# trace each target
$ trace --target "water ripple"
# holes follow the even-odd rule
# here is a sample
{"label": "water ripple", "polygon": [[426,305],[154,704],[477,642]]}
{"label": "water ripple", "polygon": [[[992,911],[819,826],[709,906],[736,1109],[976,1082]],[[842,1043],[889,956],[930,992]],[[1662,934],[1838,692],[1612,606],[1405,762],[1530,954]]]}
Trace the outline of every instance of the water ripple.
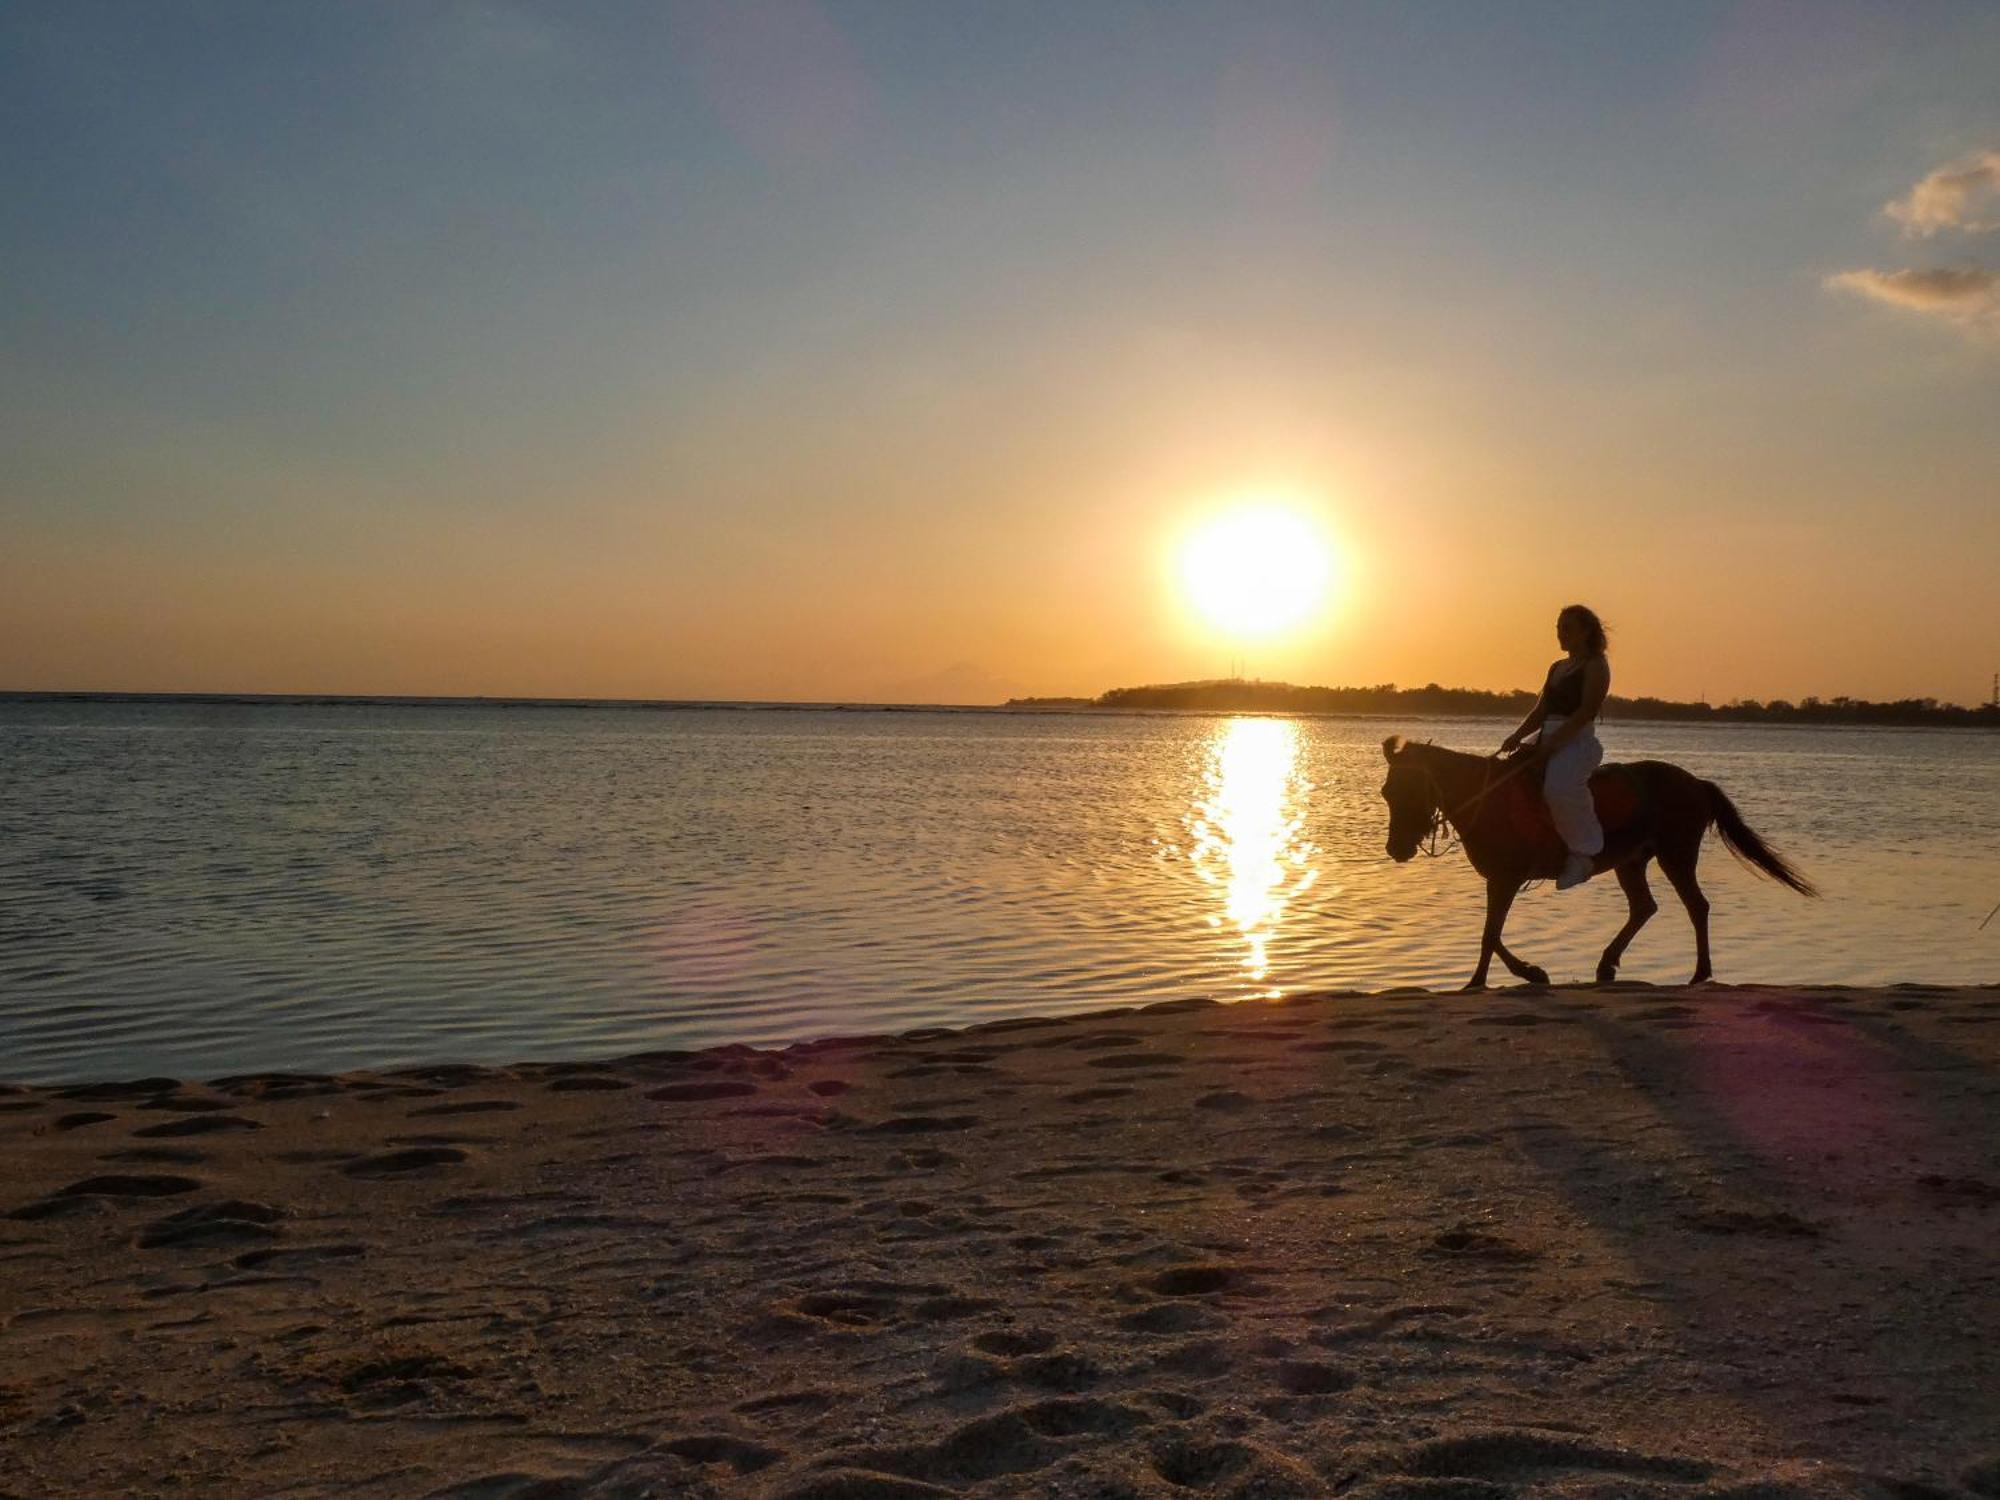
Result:
{"label": "water ripple", "polygon": [[[905,1028],[1197,995],[1244,1001],[1309,989],[1457,984],[1475,956],[1482,887],[1460,858],[1395,866],[1384,860],[1379,739],[1387,726],[1359,721],[827,713],[632,714],[613,711],[8,704],[0,715],[0,1076],[35,1078],[333,1068],[459,1058],[488,1061]],[[1757,828],[1799,859],[1829,893],[1812,906],[1751,878],[1712,849],[1704,864],[1722,975],[1737,980],[1989,982],[2000,966],[2000,925],[1975,929],[2000,892],[2000,756],[1991,737],[1936,732],[1612,725],[1605,734],[1613,758],[1668,757],[1723,783]],[[1529,892],[1517,908],[1509,939],[1560,977],[1585,978],[1623,910],[1616,888],[1599,881],[1577,893]],[[1627,957],[1629,977],[1678,980],[1692,965],[1687,927],[1670,900]],[[1459,720],[1426,728],[1441,743],[1486,749],[1504,728]]]}

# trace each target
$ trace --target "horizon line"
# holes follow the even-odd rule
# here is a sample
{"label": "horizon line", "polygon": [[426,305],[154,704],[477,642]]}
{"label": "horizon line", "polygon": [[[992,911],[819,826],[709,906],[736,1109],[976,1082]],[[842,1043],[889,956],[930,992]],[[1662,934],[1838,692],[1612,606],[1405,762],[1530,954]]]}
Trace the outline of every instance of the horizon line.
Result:
{"label": "horizon line", "polygon": [[[730,710],[814,711],[932,711],[962,713],[1061,714],[1087,711],[1126,715],[1252,713],[1302,717],[1395,717],[1395,711],[1283,709],[1236,710],[1221,708],[1104,705],[1100,700],[1109,694],[1228,684],[1324,692],[1371,692],[1475,694],[1496,697],[1532,697],[1530,690],[1447,687],[1433,682],[1414,687],[1380,684],[1340,687],[1242,679],[1194,679],[1186,682],[1140,684],[1092,696],[1054,694],[1026,695],[999,702],[933,702],[916,700],[596,697],[501,694],[419,694],[194,690],[0,689],[0,703],[38,702],[185,703],[224,706],[313,706],[592,708],[671,711]],[[1806,699],[1733,700],[1711,705],[1707,699],[1673,700],[1650,694],[1616,695],[1626,703],[1644,701],[1724,713],[1734,706],[1801,705]],[[1929,699],[1940,708],[1974,712],[1995,706],[1991,702],[1959,703]],[[1927,701],[1921,697],[1886,701],[1848,698],[1855,705],[1882,707]],[[1829,708],[1835,700],[1807,694]],[[1480,716],[1448,713],[1442,717]]]}

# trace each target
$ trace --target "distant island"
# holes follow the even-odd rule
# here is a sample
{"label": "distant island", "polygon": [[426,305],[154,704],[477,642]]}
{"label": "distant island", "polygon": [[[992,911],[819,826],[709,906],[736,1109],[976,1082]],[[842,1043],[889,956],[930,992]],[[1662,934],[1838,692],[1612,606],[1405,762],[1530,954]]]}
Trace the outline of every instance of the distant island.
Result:
{"label": "distant island", "polygon": [[[1400,688],[1391,683],[1365,687],[1329,687],[1235,679],[1210,680],[1116,688],[1094,698],[1032,697],[1009,699],[1007,708],[1045,711],[1146,710],[1388,716],[1451,716],[1521,718],[1536,698],[1530,691],[1495,692],[1430,684],[1417,688]],[[1708,721],[1822,725],[1866,725],[2000,728],[2000,705],[1960,706],[1929,698],[1874,702],[1847,697],[1732,701],[1721,705],[1613,695],[1607,701],[1603,717],[1621,720]]]}

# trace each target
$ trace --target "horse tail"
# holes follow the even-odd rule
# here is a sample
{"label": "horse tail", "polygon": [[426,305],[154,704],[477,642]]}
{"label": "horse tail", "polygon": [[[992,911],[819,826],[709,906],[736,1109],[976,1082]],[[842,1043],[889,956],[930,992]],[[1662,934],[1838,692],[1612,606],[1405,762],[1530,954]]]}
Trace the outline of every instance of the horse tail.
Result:
{"label": "horse tail", "polygon": [[1710,812],[1723,843],[1741,862],[1770,876],[1782,884],[1808,897],[1816,897],[1819,893],[1811,882],[1773,849],[1745,822],[1729,797],[1714,783],[1703,780],[1701,784],[1709,801]]}

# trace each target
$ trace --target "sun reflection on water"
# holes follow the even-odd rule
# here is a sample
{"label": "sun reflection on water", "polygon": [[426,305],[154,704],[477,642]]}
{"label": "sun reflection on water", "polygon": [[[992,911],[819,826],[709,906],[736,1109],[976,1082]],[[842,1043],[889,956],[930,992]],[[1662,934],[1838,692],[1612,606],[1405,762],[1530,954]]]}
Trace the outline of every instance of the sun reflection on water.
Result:
{"label": "sun reflection on water", "polygon": [[[1221,899],[1222,912],[1209,918],[1211,927],[1234,930],[1245,946],[1240,965],[1249,981],[1263,985],[1272,971],[1271,949],[1289,904],[1313,885],[1319,872],[1311,864],[1317,848],[1304,833],[1303,805],[1308,788],[1299,765],[1300,739],[1298,725],[1290,720],[1239,718],[1222,722],[1209,745],[1202,792],[1189,817],[1193,868]],[[1278,998],[1279,989],[1263,991],[1268,998]]]}

